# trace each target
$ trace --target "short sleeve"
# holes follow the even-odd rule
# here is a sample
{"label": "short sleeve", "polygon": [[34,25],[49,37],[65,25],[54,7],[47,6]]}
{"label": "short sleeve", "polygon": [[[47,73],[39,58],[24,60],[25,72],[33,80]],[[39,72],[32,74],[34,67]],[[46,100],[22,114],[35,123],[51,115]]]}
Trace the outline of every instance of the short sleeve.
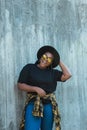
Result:
{"label": "short sleeve", "polygon": [[61,77],[63,74],[63,72],[58,70],[55,70],[55,77],[56,81],[61,81]]}
{"label": "short sleeve", "polygon": [[27,65],[25,66],[24,66],[19,75],[18,82],[19,83],[27,83],[28,79],[29,71],[29,66]]}

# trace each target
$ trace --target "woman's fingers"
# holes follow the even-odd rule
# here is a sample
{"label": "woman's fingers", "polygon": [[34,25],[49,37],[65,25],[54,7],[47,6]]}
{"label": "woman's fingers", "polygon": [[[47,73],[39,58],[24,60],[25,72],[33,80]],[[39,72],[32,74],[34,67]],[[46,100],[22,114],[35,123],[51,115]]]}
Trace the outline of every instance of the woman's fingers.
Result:
{"label": "woman's fingers", "polygon": [[38,95],[42,96],[41,97],[46,95],[46,93],[42,88],[36,87],[35,86],[35,90],[38,94]]}

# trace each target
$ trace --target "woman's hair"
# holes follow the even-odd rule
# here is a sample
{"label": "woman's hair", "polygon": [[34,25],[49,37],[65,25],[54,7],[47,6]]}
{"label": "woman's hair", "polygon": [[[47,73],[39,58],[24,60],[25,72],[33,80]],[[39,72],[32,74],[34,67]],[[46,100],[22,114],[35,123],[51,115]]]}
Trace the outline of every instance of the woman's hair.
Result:
{"label": "woman's hair", "polygon": [[[52,69],[53,68],[52,65],[52,64],[47,67],[48,69]],[[35,63],[36,65],[40,63],[39,60],[39,58]]]}
{"label": "woman's hair", "polygon": [[36,65],[39,64],[39,60],[38,59],[35,63]]}

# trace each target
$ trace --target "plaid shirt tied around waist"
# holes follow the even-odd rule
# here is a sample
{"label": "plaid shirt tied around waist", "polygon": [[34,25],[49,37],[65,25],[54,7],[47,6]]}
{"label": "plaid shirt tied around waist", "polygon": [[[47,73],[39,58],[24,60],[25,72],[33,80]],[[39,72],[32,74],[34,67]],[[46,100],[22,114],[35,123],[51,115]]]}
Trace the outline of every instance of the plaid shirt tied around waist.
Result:
{"label": "plaid shirt tied around waist", "polygon": [[18,130],[24,130],[25,118],[25,111],[26,107],[29,103],[31,100],[31,99],[35,98],[34,104],[34,108],[32,112],[33,116],[43,117],[43,108],[44,106],[41,99],[45,100],[48,99],[51,101],[52,106],[52,110],[54,117],[55,126],[55,130],[61,130],[60,119],[60,115],[58,110],[58,106],[56,100],[55,94],[53,93],[45,95],[47,96],[41,97],[39,95],[31,93],[28,93],[27,96],[26,103],[25,101],[25,106],[23,111],[22,120],[20,125],[20,129]]}

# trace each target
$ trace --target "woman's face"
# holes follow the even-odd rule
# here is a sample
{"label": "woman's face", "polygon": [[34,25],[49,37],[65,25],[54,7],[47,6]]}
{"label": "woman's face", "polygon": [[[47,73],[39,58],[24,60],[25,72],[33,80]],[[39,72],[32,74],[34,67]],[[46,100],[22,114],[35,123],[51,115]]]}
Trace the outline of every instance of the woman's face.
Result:
{"label": "woman's face", "polygon": [[53,61],[53,55],[49,52],[45,52],[47,53],[44,53],[40,59],[40,64],[39,62],[40,67],[45,68],[51,65]]}

